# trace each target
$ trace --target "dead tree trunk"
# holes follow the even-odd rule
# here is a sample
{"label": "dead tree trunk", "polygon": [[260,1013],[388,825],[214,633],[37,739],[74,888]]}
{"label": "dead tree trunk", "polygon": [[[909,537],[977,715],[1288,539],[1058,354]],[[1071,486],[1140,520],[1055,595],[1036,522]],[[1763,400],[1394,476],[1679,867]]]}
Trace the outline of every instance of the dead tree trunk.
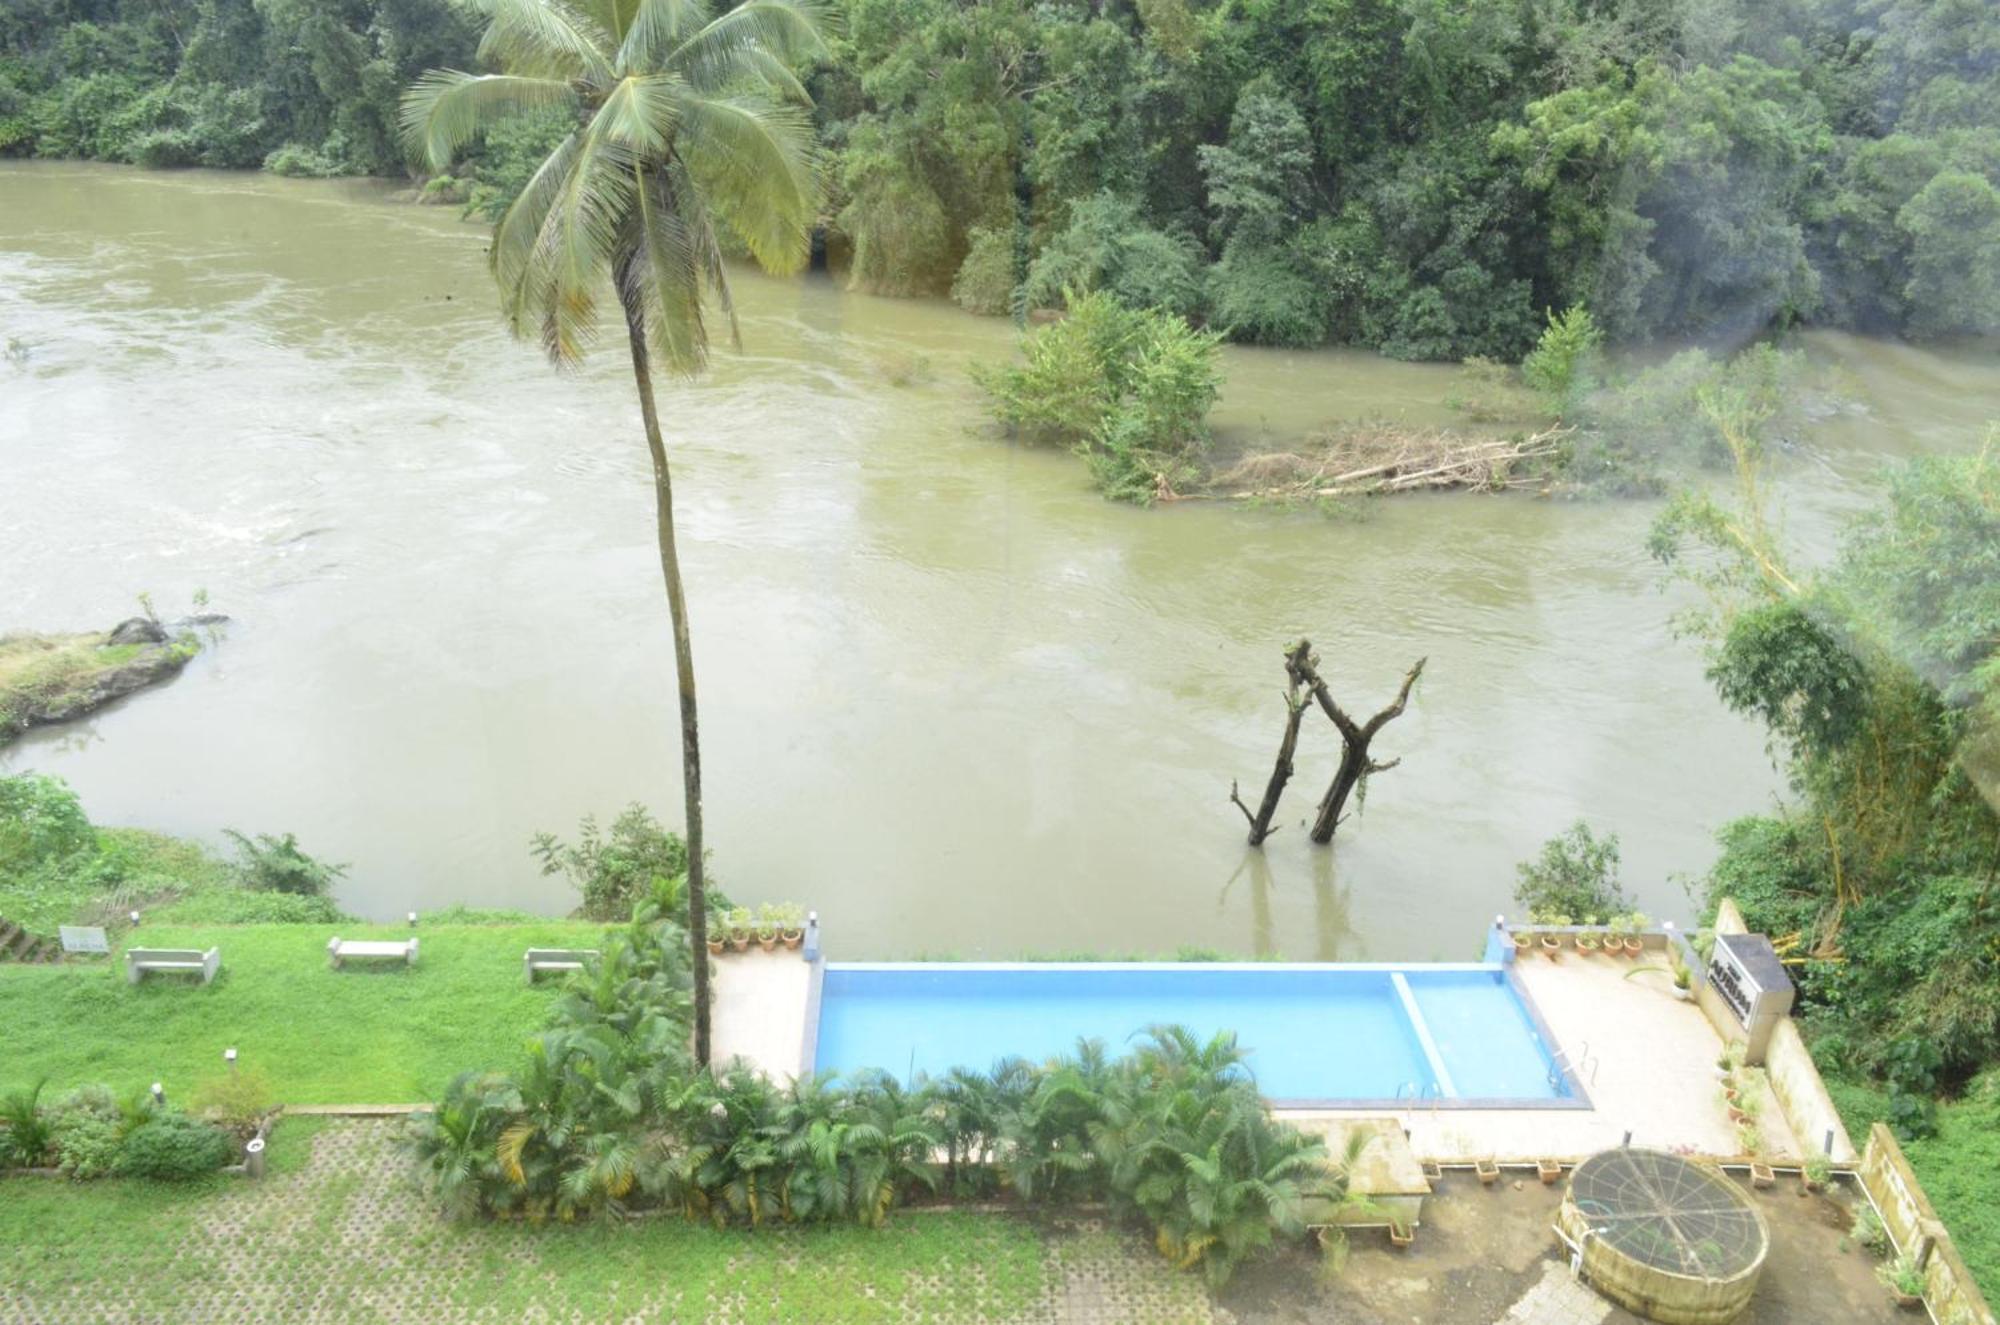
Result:
{"label": "dead tree trunk", "polygon": [[1291,646],[1286,655],[1288,686],[1284,698],[1289,713],[1277,757],[1260,804],[1254,814],[1241,799],[1237,784],[1232,782],[1230,799],[1243,813],[1250,826],[1248,842],[1252,847],[1260,846],[1273,830],[1271,824],[1284,789],[1293,773],[1293,761],[1303,715],[1310,703],[1303,693],[1305,670],[1310,668],[1310,642],[1302,639]]}
{"label": "dead tree trunk", "polygon": [[1419,659],[1407,672],[1394,702],[1360,725],[1335,703],[1309,655],[1299,655],[1299,673],[1319,706],[1340,731],[1343,741],[1342,758],[1331,784],[1320,803],[1310,834],[1311,841],[1321,844],[1329,842],[1343,817],[1348,798],[1366,777],[1395,767],[1401,759],[1377,762],[1370,759],[1369,744],[1381,728],[1404,712],[1411,691],[1428,659]]}

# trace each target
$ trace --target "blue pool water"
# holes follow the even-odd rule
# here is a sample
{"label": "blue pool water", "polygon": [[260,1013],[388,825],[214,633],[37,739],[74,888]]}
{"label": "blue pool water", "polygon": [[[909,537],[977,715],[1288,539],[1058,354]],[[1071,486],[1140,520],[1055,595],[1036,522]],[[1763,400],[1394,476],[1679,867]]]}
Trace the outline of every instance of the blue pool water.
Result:
{"label": "blue pool water", "polygon": [[1406,967],[1254,964],[829,964],[824,969],[814,1062],[820,1070],[884,1069],[900,1077],[964,1067],[984,1069],[1007,1055],[1038,1060],[1073,1050],[1079,1038],[1100,1038],[1115,1054],[1151,1024],[1178,1023],[1204,1037],[1224,1029],[1235,1031],[1263,1095],[1277,1102],[1380,1102],[1418,1094],[1450,1104],[1561,1103],[1573,1097],[1520,997],[1499,966],[1443,965]]}

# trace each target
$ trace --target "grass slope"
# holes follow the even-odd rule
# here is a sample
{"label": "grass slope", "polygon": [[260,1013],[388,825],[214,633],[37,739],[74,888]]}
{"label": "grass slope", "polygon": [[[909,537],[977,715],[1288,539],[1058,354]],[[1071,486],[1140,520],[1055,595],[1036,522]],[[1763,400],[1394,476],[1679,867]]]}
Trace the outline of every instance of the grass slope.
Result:
{"label": "grass slope", "polygon": [[208,988],[174,977],[151,976],[136,988],[126,982],[121,955],[106,963],[47,967],[0,965],[0,1025],[8,1028],[0,1089],[49,1077],[51,1091],[98,1081],[120,1090],[158,1080],[183,1101],[196,1083],[223,1072],[223,1050],[236,1047],[243,1063],[265,1070],[281,1103],[391,1103],[430,1100],[459,1070],[511,1064],[520,1046],[541,1023],[560,980],[546,979],[533,990],[522,983],[521,955],[528,946],[598,946],[602,926],[551,920],[531,923],[424,925],[417,966],[330,970],[324,950],[330,936],[406,938],[407,927],[287,924],[220,926],[148,925],[129,936],[150,947],[221,947],[222,972]]}
{"label": "grass slope", "polygon": [[[1940,1105],[1935,1136],[1900,1144],[1913,1169],[1988,1300],[2000,1303],[2000,1205],[1995,1202],[1996,1181],[2000,1181],[2000,1074],[1990,1074],[1976,1083],[1963,1098]],[[1862,1143],[1872,1122],[1888,1120],[1888,1093],[1865,1084],[1829,1079],[1827,1084],[1853,1140]]]}

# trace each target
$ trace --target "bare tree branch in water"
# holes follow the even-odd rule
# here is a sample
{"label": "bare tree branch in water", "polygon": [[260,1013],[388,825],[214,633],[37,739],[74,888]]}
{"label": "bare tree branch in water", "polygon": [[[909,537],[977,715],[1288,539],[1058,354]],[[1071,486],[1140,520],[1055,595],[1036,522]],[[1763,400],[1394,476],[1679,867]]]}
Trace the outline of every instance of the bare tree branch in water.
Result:
{"label": "bare tree branch in water", "polygon": [[1381,763],[1369,756],[1369,745],[1382,728],[1404,712],[1412,689],[1422,673],[1428,658],[1421,658],[1407,671],[1394,701],[1365,722],[1357,724],[1332,698],[1328,688],[1316,669],[1316,659],[1308,656],[1303,660],[1302,675],[1316,702],[1340,731],[1343,739],[1342,759],[1327,792],[1322,799],[1310,835],[1312,842],[1323,844],[1329,842],[1344,816],[1345,805],[1355,788],[1367,777],[1398,766],[1400,758]]}
{"label": "bare tree branch in water", "polygon": [[1310,641],[1301,639],[1289,647],[1286,653],[1287,689],[1284,699],[1288,714],[1280,747],[1260,805],[1254,815],[1241,799],[1236,782],[1232,782],[1230,799],[1243,813],[1250,826],[1248,841],[1251,846],[1259,846],[1273,832],[1272,821],[1284,789],[1293,773],[1293,760],[1303,715],[1309,704],[1303,692],[1305,668],[1310,666]]}
{"label": "bare tree branch in water", "polygon": [[1289,646],[1285,654],[1287,719],[1279,749],[1259,807],[1254,812],[1243,802],[1238,785],[1232,781],[1230,798],[1249,823],[1249,845],[1258,846],[1270,836],[1277,806],[1294,770],[1294,759],[1303,715],[1310,695],[1340,733],[1343,745],[1341,763],[1319,807],[1311,833],[1314,843],[1327,843],[1342,820],[1348,799],[1365,778],[1398,766],[1401,758],[1378,762],[1369,756],[1370,743],[1383,727],[1404,712],[1411,692],[1428,659],[1419,659],[1408,671],[1394,701],[1364,723],[1357,723],[1333,698],[1317,669],[1318,660],[1308,639],[1301,639]]}

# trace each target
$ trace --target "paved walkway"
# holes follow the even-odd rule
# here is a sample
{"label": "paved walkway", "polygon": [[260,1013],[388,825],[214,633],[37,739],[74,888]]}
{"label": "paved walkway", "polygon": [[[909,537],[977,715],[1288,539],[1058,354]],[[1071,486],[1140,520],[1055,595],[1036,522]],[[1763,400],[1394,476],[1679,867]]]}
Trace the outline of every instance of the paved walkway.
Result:
{"label": "paved walkway", "polygon": [[1495,1325],[1600,1325],[1612,1314],[1610,1304],[1572,1276],[1565,1264],[1551,1261],[1545,1265],[1542,1276],[1499,1320]]}
{"label": "paved walkway", "polygon": [[470,1322],[631,1322],[718,1325],[812,1321],[1005,1325],[1209,1325],[1216,1317],[1200,1277],[1175,1271],[1139,1236],[1086,1221],[1051,1232],[1007,1217],[903,1212],[888,1229],[714,1230],[666,1218],[560,1227],[448,1223],[417,1183],[400,1142],[402,1118],[328,1119],[289,1124],[318,1129],[291,1169],[257,1183],[235,1180],[213,1192],[143,1191],[127,1184],[22,1186],[47,1180],[9,1179],[0,1201],[23,1195],[54,1207],[45,1245],[0,1246],[0,1325],[174,1325],[194,1321],[252,1325],[463,1325]]}

